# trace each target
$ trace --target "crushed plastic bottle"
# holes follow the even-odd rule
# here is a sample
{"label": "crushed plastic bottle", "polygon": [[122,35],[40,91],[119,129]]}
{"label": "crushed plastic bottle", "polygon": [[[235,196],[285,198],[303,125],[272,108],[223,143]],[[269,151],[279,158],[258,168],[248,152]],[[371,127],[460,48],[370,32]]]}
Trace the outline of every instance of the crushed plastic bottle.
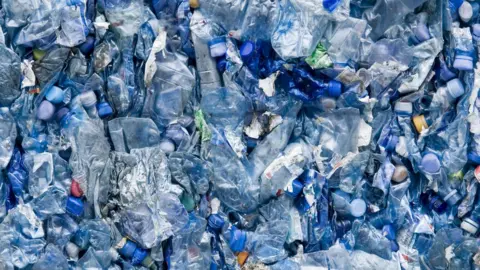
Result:
{"label": "crushed plastic bottle", "polygon": [[0,269],[333,269],[480,269],[480,195],[480,71],[478,67],[480,32],[480,0],[275,0],[101,0],[4,0],[0,9],[0,182]]}

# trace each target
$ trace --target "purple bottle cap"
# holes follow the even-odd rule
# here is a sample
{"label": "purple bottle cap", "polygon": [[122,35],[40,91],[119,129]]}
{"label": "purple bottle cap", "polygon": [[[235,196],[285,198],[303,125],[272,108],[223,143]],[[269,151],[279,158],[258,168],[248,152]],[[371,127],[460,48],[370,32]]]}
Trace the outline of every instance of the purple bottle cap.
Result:
{"label": "purple bottle cap", "polygon": [[37,118],[41,120],[47,121],[51,119],[55,111],[55,106],[50,102],[46,100],[45,100],[43,101],[42,101],[37,110]]}
{"label": "purple bottle cap", "polygon": [[429,154],[424,155],[421,162],[421,165],[426,172],[431,173],[435,173],[439,171],[441,166],[440,161],[436,155],[432,153],[427,153]]}

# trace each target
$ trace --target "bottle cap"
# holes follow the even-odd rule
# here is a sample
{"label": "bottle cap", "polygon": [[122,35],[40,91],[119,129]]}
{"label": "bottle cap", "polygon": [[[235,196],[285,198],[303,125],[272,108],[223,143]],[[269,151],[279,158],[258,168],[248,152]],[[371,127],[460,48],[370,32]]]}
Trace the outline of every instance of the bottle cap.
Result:
{"label": "bottle cap", "polygon": [[287,185],[287,186],[285,189],[285,194],[293,198],[297,197],[302,191],[303,189],[303,184],[297,179],[296,179],[292,181],[291,185]]}
{"label": "bottle cap", "polygon": [[447,202],[448,204],[452,206],[457,204],[462,198],[460,194],[458,193],[456,189],[453,189],[452,191],[447,194],[447,195],[443,197],[443,200]]}
{"label": "bottle cap", "polygon": [[423,129],[427,129],[429,127],[426,120],[424,115],[417,115],[412,118],[413,123],[418,133],[421,133]]}
{"label": "bottle cap", "polygon": [[480,156],[473,152],[471,152],[467,154],[468,160],[473,163],[477,165],[480,165]]}
{"label": "bottle cap", "polygon": [[78,182],[74,180],[72,180],[71,185],[71,195],[75,197],[79,198],[83,196],[83,192]]}
{"label": "bottle cap", "polygon": [[145,258],[147,257],[148,253],[145,249],[144,249],[137,247],[134,252],[131,261],[133,266],[134,265],[140,265]]}
{"label": "bottle cap", "polygon": [[366,204],[364,200],[362,199],[356,198],[358,199],[354,199],[350,204],[350,211],[352,216],[356,217],[360,217],[364,215],[366,211]]}
{"label": "bottle cap", "polygon": [[464,71],[468,71],[473,70],[473,60],[472,56],[469,55],[456,53],[455,58],[453,65],[453,67],[459,70]]}
{"label": "bottle cap", "polygon": [[391,180],[397,183],[403,182],[408,176],[408,170],[405,166],[401,165],[397,165],[396,167],[395,165],[395,170],[392,176]]}
{"label": "bottle cap", "polygon": [[84,204],[82,200],[82,199],[71,196],[69,196],[66,203],[66,211],[72,215],[77,216],[81,216],[84,210]]}
{"label": "bottle cap", "polygon": [[80,94],[80,99],[83,105],[84,106],[88,108],[93,106],[96,104],[97,100],[95,93],[92,91],[88,91],[86,92],[82,92],[84,93]]}
{"label": "bottle cap", "polygon": [[213,214],[209,216],[208,221],[208,226],[216,231],[220,231],[223,227],[225,223],[224,219],[218,214]]}
{"label": "bottle cap", "polygon": [[88,55],[92,52],[93,52],[95,42],[95,38],[94,37],[89,35],[88,37],[87,35],[86,41],[78,46],[78,47],[82,53],[82,54],[87,55]]}
{"label": "bottle cap", "polygon": [[120,247],[121,248],[117,248],[120,254],[124,256],[126,258],[132,258],[135,250],[137,249],[137,244],[132,241],[128,240],[127,238],[123,238],[121,242],[118,244]]}
{"label": "bottle cap", "polygon": [[246,232],[243,231],[238,229],[234,226],[233,225],[230,232],[230,236],[229,245],[232,251],[236,252],[240,252],[244,250],[246,242],[247,237]]}
{"label": "bottle cap", "polygon": [[463,95],[465,91],[464,87],[460,80],[457,78],[454,79],[447,82],[447,89],[450,95],[455,99]]}
{"label": "bottle cap", "polygon": [[461,223],[460,226],[462,229],[471,234],[476,234],[478,230],[479,226],[479,224],[473,220],[469,218],[465,218]]}
{"label": "bottle cap", "polygon": [[219,57],[224,56],[227,50],[226,43],[226,39],[223,35],[222,37],[216,37],[212,39],[208,42],[208,44],[210,51],[210,55],[213,57]]}
{"label": "bottle cap", "polygon": [[162,139],[159,145],[160,149],[167,154],[175,151],[175,145],[172,141],[172,140],[165,138],[166,139]]}
{"label": "bottle cap", "polygon": [[473,15],[473,11],[472,7],[470,3],[466,1],[464,1],[462,5],[459,8],[458,12],[460,17],[462,21],[466,23],[469,22]]}
{"label": "bottle cap", "polygon": [[391,240],[395,240],[396,238],[396,232],[392,224],[386,224],[388,225],[384,225],[382,229],[382,235],[384,235],[387,239]]}
{"label": "bottle cap", "polygon": [[75,244],[71,242],[68,242],[65,247],[65,249],[69,257],[73,259],[77,259],[80,251],[80,248]]}
{"label": "bottle cap", "polygon": [[426,24],[422,23],[421,23],[417,25],[417,26],[414,30],[415,37],[416,37],[419,42],[420,43],[430,39],[431,37],[429,30]]}
{"label": "bottle cap", "polygon": [[41,120],[47,121],[51,119],[54,114],[55,110],[55,106],[50,102],[46,100],[43,100],[39,106],[37,110],[37,118]]}
{"label": "bottle cap", "polygon": [[338,97],[342,94],[342,84],[339,82],[334,80],[330,80],[328,84],[328,96],[337,98]]}
{"label": "bottle cap", "polygon": [[408,116],[412,115],[413,110],[413,106],[411,102],[402,102],[400,101],[395,103],[394,110],[397,114],[401,115],[405,115]]}
{"label": "bottle cap", "polygon": [[103,119],[104,118],[108,117],[113,114],[113,111],[111,107],[108,102],[101,102],[97,104],[97,109],[99,117]]}
{"label": "bottle cap", "polygon": [[199,1],[197,0],[189,0],[189,4],[191,8],[195,9],[199,8],[200,4],[199,6]]}
{"label": "bottle cap", "polygon": [[435,154],[431,153],[427,153],[429,154],[424,155],[421,162],[421,165],[426,172],[431,173],[435,173],[439,171],[441,166],[439,158]]}
{"label": "bottle cap", "polygon": [[64,108],[59,109],[56,114],[56,119],[59,123],[69,112],[69,109],[66,107],[62,107]]}
{"label": "bottle cap", "polygon": [[58,104],[64,101],[64,93],[62,89],[56,86],[52,86],[47,92],[45,98],[53,104]]}
{"label": "bottle cap", "polygon": [[245,41],[240,48],[240,54],[243,60],[246,61],[253,55],[253,52],[255,47],[254,43],[250,41]]}

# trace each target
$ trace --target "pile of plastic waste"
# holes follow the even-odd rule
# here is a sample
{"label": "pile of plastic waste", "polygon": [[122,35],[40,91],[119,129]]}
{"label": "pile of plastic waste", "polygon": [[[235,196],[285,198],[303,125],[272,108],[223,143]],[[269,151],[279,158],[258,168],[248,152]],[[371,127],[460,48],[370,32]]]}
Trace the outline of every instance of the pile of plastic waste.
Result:
{"label": "pile of plastic waste", "polygon": [[0,269],[273,269],[480,269],[480,112],[480,68],[477,64],[480,38],[480,1],[452,0],[34,0],[2,0],[0,6]]}

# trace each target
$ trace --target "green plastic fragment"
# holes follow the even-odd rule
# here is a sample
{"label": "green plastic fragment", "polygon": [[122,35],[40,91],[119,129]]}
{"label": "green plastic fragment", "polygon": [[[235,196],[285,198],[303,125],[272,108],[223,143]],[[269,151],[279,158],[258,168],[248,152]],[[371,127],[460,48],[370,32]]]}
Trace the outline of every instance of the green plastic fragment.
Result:
{"label": "green plastic fragment", "polygon": [[327,53],[327,51],[324,46],[320,43],[318,43],[316,48],[311,55],[305,59],[306,63],[310,65],[313,69],[318,69],[332,67],[333,63]]}
{"label": "green plastic fragment", "polygon": [[210,129],[209,129],[204,117],[202,110],[197,110],[195,113],[195,124],[197,128],[200,132],[202,141],[210,141],[210,140],[212,136]]}

